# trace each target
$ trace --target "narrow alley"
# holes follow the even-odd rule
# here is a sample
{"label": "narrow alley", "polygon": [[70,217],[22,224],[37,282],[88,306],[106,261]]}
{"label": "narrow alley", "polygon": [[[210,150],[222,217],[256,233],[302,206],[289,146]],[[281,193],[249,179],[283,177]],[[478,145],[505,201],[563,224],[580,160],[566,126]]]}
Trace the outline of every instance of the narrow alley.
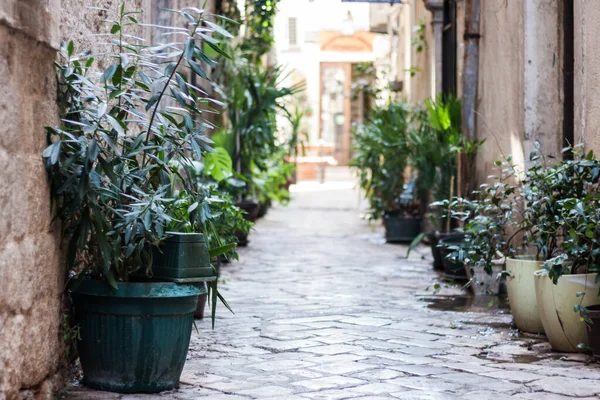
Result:
{"label": "narrow alley", "polygon": [[[347,172],[329,173],[328,183],[302,182],[292,188],[292,200],[288,207],[276,206],[257,225],[249,246],[239,252],[241,260],[223,267],[223,292],[235,315],[219,305],[215,330],[210,330],[210,318],[197,322],[198,332],[194,331],[179,390],[157,394],[126,395],[94,391],[82,386],[72,386],[61,397],[65,399],[213,399],[397,399],[553,399],[596,398],[600,393],[598,364],[585,365],[586,355],[553,353],[543,336],[524,335],[511,328],[512,318],[501,300],[488,307],[490,298],[476,299],[462,295],[458,288],[445,288],[436,298],[429,287],[439,279],[428,261],[415,252],[406,261],[406,246],[385,244],[382,229],[359,218],[360,199]],[[420,254],[430,254],[424,247]],[[453,295],[453,301],[443,301]]]}

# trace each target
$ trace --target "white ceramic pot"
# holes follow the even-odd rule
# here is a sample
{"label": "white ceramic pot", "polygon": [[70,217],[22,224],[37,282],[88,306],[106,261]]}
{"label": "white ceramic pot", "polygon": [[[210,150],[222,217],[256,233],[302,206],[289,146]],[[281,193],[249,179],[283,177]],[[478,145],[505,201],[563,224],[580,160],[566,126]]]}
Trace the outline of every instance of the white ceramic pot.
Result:
{"label": "white ceramic pot", "polygon": [[516,325],[520,330],[531,333],[544,333],[544,328],[540,319],[536,297],[534,278],[534,273],[542,267],[542,261],[536,261],[530,257],[522,256],[514,258],[507,258],[506,263],[506,269],[509,274],[506,278],[506,283],[509,302],[512,314]]}
{"label": "white ceramic pot", "polygon": [[[600,299],[598,295],[600,284],[595,284],[596,274],[584,274],[562,275],[555,286],[545,270],[535,272],[535,285],[540,317],[547,337],[553,349],[560,352],[577,352],[579,344],[589,345],[586,330],[586,323],[580,318],[580,313],[574,311],[574,306],[581,303],[584,307],[600,304]],[[586,293],[582,298],[575,295],[580,292]]]}

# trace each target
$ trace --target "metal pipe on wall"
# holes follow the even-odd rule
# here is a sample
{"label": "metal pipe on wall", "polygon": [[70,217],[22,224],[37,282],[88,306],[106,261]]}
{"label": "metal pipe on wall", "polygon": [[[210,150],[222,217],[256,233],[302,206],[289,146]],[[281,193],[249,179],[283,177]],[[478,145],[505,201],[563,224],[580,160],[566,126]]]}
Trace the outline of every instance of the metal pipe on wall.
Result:
{"label": "metal pipe on wall", "polygon": [[462,103],[462,127],[463,133],[468,140],[474,140],[476,135],[475,132],[475,116],[477,96],[478,79],[479,49],[480,27],[480,0],[465,0],[465,31],[464,36],[465,46]]}

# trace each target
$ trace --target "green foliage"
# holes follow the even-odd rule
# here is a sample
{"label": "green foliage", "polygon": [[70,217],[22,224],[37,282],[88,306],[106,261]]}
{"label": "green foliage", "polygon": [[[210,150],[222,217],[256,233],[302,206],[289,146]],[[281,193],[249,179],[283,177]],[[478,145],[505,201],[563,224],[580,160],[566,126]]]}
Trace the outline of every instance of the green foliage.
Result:
{"label": "green foliage", "polygon": [[[186,23],[185,27],[161,27],[176,34],[177,41],[147,45],[125,32],[130,25],[142,30],[136,19],[137,12],[126,12],[121,5],[116,19],[111,21],[112,50],[96,55],[88,51],[76,53],[72,42],[63,43],[57,64],[61,105],[65,111],[61,126],[47,128],[49,144],[43,154],[50,180],[52,197],[57,208],[57,217],[62,221],[63,237],[68,243],[68,266],[83,277],[87,274],[116,286],[116,280],[127,281],[132,273],[145,269],[149,273],[152,263],[152,248],[165,238],[169,229],[210,233],[208,229],[232,204],[223,197],[218,201],[193,178],[197,163],[207,158],[208,174],[217,181],[231,173],[230,163],[219,149],[215,152],[206,133],[209,125],[203,120],[207,105],[214,100],[204,97],[204,92],[190,83],[186,77],[190,71],[205,77],[200,61],[215,64],[198,45],[210,35],[213,46],[220,45],[219,37],[231,37],[229,33],[207,19],[203,10],[191,8],[174,12]],[[96,66],[101,59],[107,67],[101,71]]]}
{"label": "green foliage", "polygon": [[456,252],[451,256],[473,268],[483,268],[486,273],[491,275],[494,261],[505,255],[511,255],[516,251],[511,246],[511,238],[507,238],[508,232],[520,222],[521,214],[516,205],[520,204],[518,186],[518,172],[510,157],[504,162],[496,161],[497,174],[490,176],[491,183],[482,184],[479,190],[471,194],[471,199],[455,197],[451,200],[445,200],[431,204],[450,213],[452,218],[460,220],[464,225],[465,240],[466,244],[462,252]]}
{"label": "green foliage", "polygon": [[245,36],[241,46],[242,50],[253,54],[252,59],[255,61],[270,50],[274,43],[273,24],[277,9],[276,8],[280,0],[246,0],[246,18],[244,22],[246,29]]}
{"label": "green foliage", "polygon": [[290,197],[286,184],[293,174],[295,169],[295,165],[284,160],[285,152],[281,151],[265,161],[266,167],[263,171],[256,169],[253,174],[253,183],[256,190],[258,200],[262,203],[267,203],[275,201],[281,204],[288,204]]}
{"label": "green foliage", "polygon": [[[265,173],[269,167],[269,161],[279,152],[281,145],[278,136],[277,116],[282,115],[299,127],[302,114],[291,115],[286,108],[284,101],[302,90],[302,86],[285,87],[281,84],[287,77],[282,67],[278,66],[266,68],[258,63],[254,63],[249,60],[239,46],[238,47],[230,50],[233,56],[232,61],[223,63],[224,70],[216,89],[224,101],[229,122],[231,128],[220,132],[219,139],[222,143],[235,144],[237,135],[239,139],[239,154],[231,154],[239,167],[237,172],[243,177],[247,184],[241,197],[251,197],[256,196],[256,190],[253,179],[256,173]],[[298,143],[297,135],[294,141],[287,144],[290,146]]]}
{"label": "green foliage", "polygon": [[528,172],[525,181],[524,197],[525,201],[524,221],[530,230],[525,239],[536,248],[546,261],[543,266],[549,271],[549,277],[556,283],[559,277],[566,273],[587,273],[600,271],[600,246],[598,241],[600,237],[600,190],[599,182],[600,174],[600,162],[593,153],[583,154],[577,151],[573,151],[576,157],[572,160],[567,160],[548,166],[546,161],[537,150],[531,158],[538,161]]}
{"label": "green foliage", "polygon": [[359,184],[365,191],[370,204],[370,217],[374,219],[378,218],[385,212],[393,212],[410,213],[414,212],[414,202],[406,202],[402,197],[405,188],[404,181],[404,174],[410,160],[409,126],[410,122],[410,110],[406,104],[395,102],[390,102],[385,106],[376,108],[373,112],[372,118],[367,122],[356,127],[353,132],[353,138],[354,158],[349,162],[351,166],[357,167],[359,172]]}

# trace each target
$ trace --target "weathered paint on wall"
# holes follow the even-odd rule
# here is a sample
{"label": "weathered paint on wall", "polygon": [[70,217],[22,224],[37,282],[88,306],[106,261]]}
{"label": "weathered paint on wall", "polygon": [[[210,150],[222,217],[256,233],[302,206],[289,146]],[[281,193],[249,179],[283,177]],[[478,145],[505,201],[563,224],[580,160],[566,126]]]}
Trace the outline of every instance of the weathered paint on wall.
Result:
{"label": "weathered paint on wall", "polygon": [[499,159],[504,155],[512,154],[518,160],[523,157],[523,131],[524,127],[523,96],[524,87],[523,78],[523,14],[522,1],[517,4],[503,0],[486,0],[481,2],[481,29],[479,70],[478,101],[476,127],[478,139],[487,139],[478,157],[477,166],[478,181],[484,181],[492,172],[493,161]]}
{"label": "weathered paint on wall", "polygon": [[600,28],[600,2],[592,0],[574,0],[574,26],[575,72],[574,77],[575,139],[576,143],[584,142],[587,150],[594,150],[595,154],[600,156]]}

